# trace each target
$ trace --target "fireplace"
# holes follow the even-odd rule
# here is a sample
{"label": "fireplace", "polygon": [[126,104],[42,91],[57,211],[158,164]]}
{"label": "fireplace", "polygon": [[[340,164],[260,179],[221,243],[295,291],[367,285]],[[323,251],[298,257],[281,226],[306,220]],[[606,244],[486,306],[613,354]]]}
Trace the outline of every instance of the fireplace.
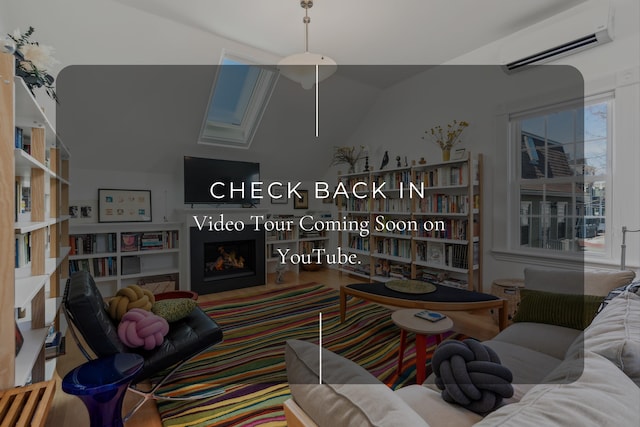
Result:
{"label": "fireplace", "polygon": [[200,230],[196,227],[191,227],[190,231],[191,269],[191,290],[203,294],[207,294],[252,286],[263,285],[265,281],[265,240],[264,231],[245,230],[238,232],[224,232]]}

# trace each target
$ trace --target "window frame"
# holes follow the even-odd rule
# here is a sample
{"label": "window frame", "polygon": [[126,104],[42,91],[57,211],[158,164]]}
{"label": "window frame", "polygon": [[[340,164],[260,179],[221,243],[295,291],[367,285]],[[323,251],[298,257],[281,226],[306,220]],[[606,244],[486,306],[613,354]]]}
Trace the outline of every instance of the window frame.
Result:
{"label": "window frame", "polygon": [[[268,105],[278,80],[279,74],[275,67],[261,64],[251,58],[223,50],[216,71],[211,87],[197,143],[202,145],[249,149],[264,113]],[[247,65],[261,68],[261,72],[254,87],[252,88],[252,95],[247,107],[240,125],[218,122],[214,124],[208,120],[209,112],[213,102],[222,67],[231,65],[223,65],[226,59]]]}
{"label": "window frame", "polygon": [[[526,109],[507,114],[509,174],[511,178],[508,185],[509,199],[508,208],[509,230],[507,243],[511,250],[523,254],[528,254],[542,258],[558,258],[599,262],[613,259],[614,231],[612,206],[614,206],[613,175],[612,169],[615,138],[615,90],[609,90],[583,97],[585,99],[564,101],[550,105]],[[521,235],[521,194],[520,189],[523,182],[522,177],[521,155],[522,151],[520,140],[521,136],[520,123],[527,118],[544,116],[570,109],[607,102],[607,122],[606,173],[595,177],[591,177],[587,175],[575,175],[570,177],[556,178],[543,178],[529,181],[529,183],[542,185],[547,183],[570,182],[574,185],[572,192],[571,203],[575,206],[578,190],[575,186],[580,183],[605,181],[605,213],[604,218],[608,234],[605,238],[605,244],[602,252],[588,251],[567,251],[543,248],[529,247],[520,244]],[[573,221],[587,216],[568,213],[568,217]],[[527,220],[531,222],[531,214]]]}

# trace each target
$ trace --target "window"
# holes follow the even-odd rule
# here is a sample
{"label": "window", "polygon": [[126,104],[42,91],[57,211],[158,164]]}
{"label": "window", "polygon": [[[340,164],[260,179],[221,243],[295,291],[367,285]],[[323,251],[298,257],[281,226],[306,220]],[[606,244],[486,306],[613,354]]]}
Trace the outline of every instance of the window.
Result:
{"label": "window", "polygon": [[522,249],[528,248],[563,252],[604,254],[608,247],[606,228],[607,218],[606,184],[610,181],[609,162],[612,121],[612,94],[588,99],[583,102],[513,115],[509,118],[512,131],[512,147],[516,153],[516,178],[512,184],[519,204],[519,219],[511,222],[520,228],[514,234],[518,240],[516,246]]}
{"label": "window", "polygon": [[219,145],[241,148],[248,148],[251,143],[275,85],[278,75],[277,71],[236,57],[224,56],[221,64],[216,69],[216,76],[202,127],[199,142],[204,144]]}

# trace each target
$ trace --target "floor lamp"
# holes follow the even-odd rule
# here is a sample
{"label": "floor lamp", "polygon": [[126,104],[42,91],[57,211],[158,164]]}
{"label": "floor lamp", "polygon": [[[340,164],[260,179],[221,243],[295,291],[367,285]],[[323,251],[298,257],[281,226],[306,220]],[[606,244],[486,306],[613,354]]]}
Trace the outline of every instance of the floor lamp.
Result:
{"label": "floor lamp", "polygon": [[622,226],[622,234],[621,255],[621,270],[625,270],[626,252],[626,233],[629,232],[640,232],[640,229],[630,230],[625,226]]}

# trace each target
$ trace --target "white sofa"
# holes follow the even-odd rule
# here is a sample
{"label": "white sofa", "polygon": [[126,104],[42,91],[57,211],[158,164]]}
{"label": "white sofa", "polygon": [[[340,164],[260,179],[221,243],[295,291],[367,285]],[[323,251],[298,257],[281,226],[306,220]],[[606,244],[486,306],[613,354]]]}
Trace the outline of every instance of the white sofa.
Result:
{"label": "white sofa", "polygon": [[[429,378],[425,384],[405,387],[393,392],[359,366],[323,349],[323,385],[318,384],[318,348],[313,344],[297,341],[288,342],[286,350],[287,368],[292,398],[285,403],[288,425],[293,426],[472,426],[599,426],[638,426],[640,415],[640,296],[626,292],[610,301],[585,331],[547,324],[523,322],[515,323],[484,344],[495,350],[504,365],[513,372],[515,394],[503,406],[484,417],[459,406],[445,403]],[[633,272],[593,273],[586,274],[536,270],[525,270],[525,285],[526,289],[605,296],[610,290],[629,283],[634,277]]]}

